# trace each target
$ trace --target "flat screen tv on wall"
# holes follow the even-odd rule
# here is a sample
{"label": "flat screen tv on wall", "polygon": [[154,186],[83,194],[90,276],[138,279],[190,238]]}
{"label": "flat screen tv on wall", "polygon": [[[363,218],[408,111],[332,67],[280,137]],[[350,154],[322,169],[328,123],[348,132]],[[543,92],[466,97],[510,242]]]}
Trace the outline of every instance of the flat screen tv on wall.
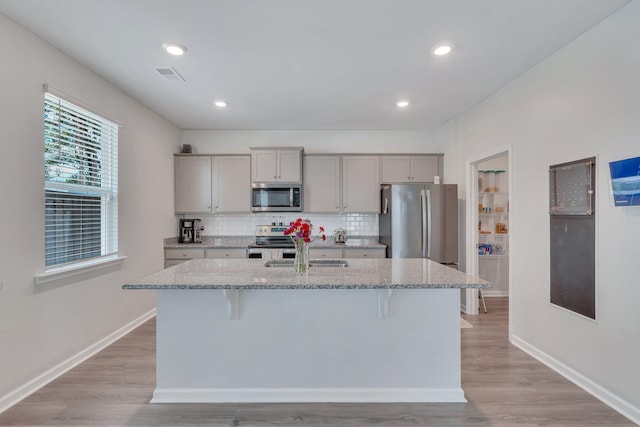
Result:
{"label": "flat screen tv on wall", "polygon": [[609,163],[611,178],[611,182],[615,206],[640,206],[640,157],[636,157],[623,160],[615,161]]}

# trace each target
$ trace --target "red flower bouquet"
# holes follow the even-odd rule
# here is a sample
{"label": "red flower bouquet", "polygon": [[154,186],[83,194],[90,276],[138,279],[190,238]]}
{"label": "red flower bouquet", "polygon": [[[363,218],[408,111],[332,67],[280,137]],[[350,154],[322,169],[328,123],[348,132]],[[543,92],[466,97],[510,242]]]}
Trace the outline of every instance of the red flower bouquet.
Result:
{"label": "red flower bouquet", "polygon": [[305,243],[309,243],[319,237],[326,241],[325,231],[324,227],[319,227],[319,233],[312,237],[312,233],[313,227],[310,221],[311,220],[299,218],[294,221],[290,223],[290,227],[284,231],[284,235],[290,236],[291,238],[296,244],[304,242]]}
{"label": "red flower bouquet", "polygon": [[290,227],[284,231],[284,235],[289,236],[294,243],[296,251],[294,265],[295,272],[298,274],[303,274],[307,272],[309,262],[308,249],[309,244],[316,238],[320,237],[325,241],[324,227],[319,227],[319,233],[312,237],[313,226],[308,219],[299,218],[290,223]]}

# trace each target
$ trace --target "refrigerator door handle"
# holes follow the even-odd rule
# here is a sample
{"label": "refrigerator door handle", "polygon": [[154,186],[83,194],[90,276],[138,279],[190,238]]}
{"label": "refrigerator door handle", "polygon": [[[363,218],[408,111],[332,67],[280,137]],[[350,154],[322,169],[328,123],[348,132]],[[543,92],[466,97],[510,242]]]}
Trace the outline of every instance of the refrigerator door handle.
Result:
{"label": "refrigerator door handle", "polygon": [[422,258],[427,257],[427,202],[427,198],[425,190],[421,190],[420,194],[421,202],[421,208],[422,230]]}
{"label": "refrigerator door handle", "polygon": [[431,259],[432,235],[432,207],[430,190],[428,188],[426,191],[426,195],[427,227],[427,246],[426,257]]}
{"label": "refrigerator door handle", "polygon": [[383,214],[388,214],[388,198],[385,197],[384,199]]}

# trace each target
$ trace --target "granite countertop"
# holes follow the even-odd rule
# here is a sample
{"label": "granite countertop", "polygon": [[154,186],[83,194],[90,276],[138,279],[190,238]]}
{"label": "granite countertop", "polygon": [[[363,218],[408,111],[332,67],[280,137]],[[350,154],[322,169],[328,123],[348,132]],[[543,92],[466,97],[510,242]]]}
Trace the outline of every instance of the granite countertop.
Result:
{"label": "granite countertop", "polygon": [[259,259],[226,260],[204,259],[195,259],[126,283],[122,289],[321,289],[392,289],[469,288],[492,288],[492,284],[488,282],[426,259],[348,259],[348,267],[310,267],[307,274],[299,276],[295,274],[292,267],[265,267],[265,260]]}
{"label": "granite countertop", "polygon": [[[164,248],[175,248],[179,249],[188,248],[224,248],[226,249],[239,248],[245,249],[248,245],[255,243],[255,236],[202,236],[202,243],[191,243],[187,244],[179,243],[176,237],[164,239]],[[316,239],[311,243],[311,247],[328,248],[348,248],[369,249],[384,248],[387,246],[378,242],[378,236],[361,236],[349,238],[346,243],[335,243],[332,237],[327,236],[327,240]]]}

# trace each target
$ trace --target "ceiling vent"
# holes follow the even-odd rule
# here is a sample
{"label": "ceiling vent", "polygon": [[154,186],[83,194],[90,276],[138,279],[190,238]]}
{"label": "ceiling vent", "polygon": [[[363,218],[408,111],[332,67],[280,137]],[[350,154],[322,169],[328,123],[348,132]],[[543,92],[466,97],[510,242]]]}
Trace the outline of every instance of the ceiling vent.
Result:
{"label": "ceiling vent", "polygon": [[162,77],[166,80],[171,81],[183,81],[181,82],[187,81],[172,67],[157,67],[159,68],[155,68],[155,71]]}

